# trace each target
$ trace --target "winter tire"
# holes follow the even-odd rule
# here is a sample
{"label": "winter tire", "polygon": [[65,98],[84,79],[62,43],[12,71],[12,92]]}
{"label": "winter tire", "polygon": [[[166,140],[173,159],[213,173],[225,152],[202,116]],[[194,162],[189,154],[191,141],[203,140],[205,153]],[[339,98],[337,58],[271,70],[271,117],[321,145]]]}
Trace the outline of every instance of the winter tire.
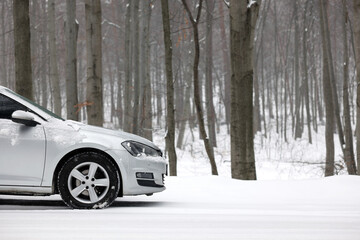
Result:
{"label": "winter tire", "polygon": [[104,208],[110,205],[116,198],[120,189],[120,177],[117,169],[109,158],[100,154],[91,152],[84,152],[71,157],[63,166],[58,176],[58,190],[64,202],[72,208],[79,209],[91,209]]}

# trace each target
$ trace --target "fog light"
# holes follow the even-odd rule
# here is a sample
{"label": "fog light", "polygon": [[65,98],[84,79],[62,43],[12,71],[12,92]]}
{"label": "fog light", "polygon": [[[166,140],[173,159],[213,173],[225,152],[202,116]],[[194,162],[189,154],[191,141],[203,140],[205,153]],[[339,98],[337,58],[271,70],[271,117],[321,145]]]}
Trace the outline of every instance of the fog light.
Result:
{"label": "fog light", "polygon": [[154,179],[153,173],[141,172],[137,172],[136,175],[137,178],[148,179]]}

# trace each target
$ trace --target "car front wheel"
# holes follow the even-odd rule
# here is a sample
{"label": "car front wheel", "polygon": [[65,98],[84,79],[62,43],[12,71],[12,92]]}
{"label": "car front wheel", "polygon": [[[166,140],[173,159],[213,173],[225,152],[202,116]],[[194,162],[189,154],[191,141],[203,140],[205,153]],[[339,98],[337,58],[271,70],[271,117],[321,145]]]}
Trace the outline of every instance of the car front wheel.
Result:
{"label": "car front wheel", "polygon": [[60,172],[58,178],[58,189],[62,198],[67,205],[73,208],[80,209],[104,208],[110,205],[116,198],[120,189],[120,177],[116,167],[114,165],[108,158],[100,154],[91,152],[86,152],[75,155],[65,163]]}

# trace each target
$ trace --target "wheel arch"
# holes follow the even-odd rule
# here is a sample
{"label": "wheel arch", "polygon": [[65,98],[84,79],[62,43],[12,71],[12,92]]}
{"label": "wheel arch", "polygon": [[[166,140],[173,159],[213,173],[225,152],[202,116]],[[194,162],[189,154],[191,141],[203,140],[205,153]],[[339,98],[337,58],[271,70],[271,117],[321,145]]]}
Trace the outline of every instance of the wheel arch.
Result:
{"label": "wheel arch", "polygon": [[118,197],[122,197],[123,195],[123,181],[121,172],[120,168],[112,156],[105,152],[101,150],[95,148],[91,148],[87,147],[88,148],[82,148],[76,149],[68,153],[64,156],[62,158],[58,163],[55,169],[53,176],[52,185],[54,194],[58,194],[59,193],[58,188],[58,181],[57,181],[59,173],[63,166],[69,159],[77,154],[87,152],[91,152],[100,154],[108,158],[115,166],[116,167],[119,174],[120,180],[120,190],[118,196]]}

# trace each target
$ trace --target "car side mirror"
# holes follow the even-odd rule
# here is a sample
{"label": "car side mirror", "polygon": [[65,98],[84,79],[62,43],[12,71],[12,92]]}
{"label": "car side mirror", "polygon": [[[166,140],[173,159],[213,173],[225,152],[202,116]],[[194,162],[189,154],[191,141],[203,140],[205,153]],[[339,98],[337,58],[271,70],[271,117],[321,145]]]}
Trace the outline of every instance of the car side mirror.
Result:
{"label": "car side mirror", "polygon": [[32,113],[23,111],[22,110],[18,110],[14,112],[13,111],[12,117],[12,121],[16,123],[22,124],[26,126],[33,127],[39,124],[35,119],[34,115]]}

